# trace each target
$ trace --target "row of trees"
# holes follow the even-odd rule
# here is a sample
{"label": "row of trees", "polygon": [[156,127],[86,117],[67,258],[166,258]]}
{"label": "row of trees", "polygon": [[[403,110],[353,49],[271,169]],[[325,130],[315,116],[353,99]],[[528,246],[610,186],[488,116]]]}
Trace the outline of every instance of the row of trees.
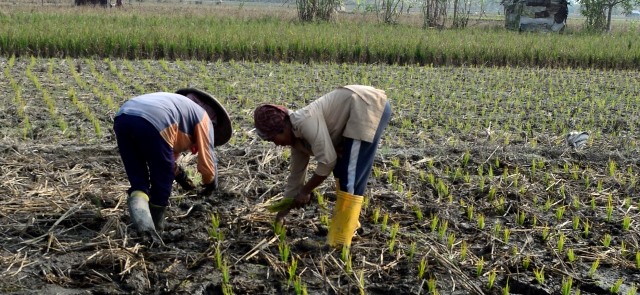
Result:
{"label": "row of trees", "polygon": [[[382,22],[389,24],[397,23],[398,19],[403,13],[407,13],[413,7],[420,6],[423,17],[423,24],[424,28],[431,27],[444,28],[448,17],[447,13],[452,12],[451,23],[453,27],[461,28],[467,25],[471,11],[472,0],[419,0],[415,1],[399,0],[373,0],[373,3],[362,3],[358,0],[356,0],[356,8],[365,12],[374,12]],[[330,20],[339,9],[344,6],[344,0],[296,0],[299,19],[303,21]]]}
{"label": "row of trees", "polygon": [[[361,0],[355,0],[357,9],[367,12],[374,12],[382,22],[390,24],[396,23],[401,14],[408,12],[413,7],[420,7],[423,17],[423,27],[427,28],[431,27],[444,28],[448,19],[451,27],[462,28],[467,26],[472,7],[480,14],[483,14],[487,4],[487,0],[442,0],[373,0],[373,3],[365,3]],[[578,0],[573,4],[579,4],[581,13],[585,18],[585,28],[592,31],[610,31],[613,12],[616,7],[626,12],[631,11],[633,5],[640,5],[640,0]],[[303,21],[330,20],[334,15],[344,4],[344,0],[296,0],[299,18]]]}

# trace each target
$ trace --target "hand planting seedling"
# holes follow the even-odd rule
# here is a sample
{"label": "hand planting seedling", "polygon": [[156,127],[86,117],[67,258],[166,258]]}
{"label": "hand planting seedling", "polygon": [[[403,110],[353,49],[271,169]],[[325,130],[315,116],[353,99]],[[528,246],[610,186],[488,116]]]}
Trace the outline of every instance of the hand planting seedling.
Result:
{"label": "hand planting seedling", "polygon": [[282,198],[281,200],[267,207],[268,211],[273,213],[275,212],[279,212],[285,210],[291,209],[295,202],[294,198]]}

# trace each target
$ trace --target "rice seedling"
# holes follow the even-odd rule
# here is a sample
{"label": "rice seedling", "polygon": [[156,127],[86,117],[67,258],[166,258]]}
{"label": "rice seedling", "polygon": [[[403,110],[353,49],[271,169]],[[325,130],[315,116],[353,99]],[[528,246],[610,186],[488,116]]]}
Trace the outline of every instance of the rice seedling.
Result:
{"label": "rice seedling", "polygon": [[557,244],[557,251],[559,252],[563,252],[565,241],[565,235],[562,233],[560,233],[558,237]]}
{"label": "rice seedling", "polygon": [[222,270],[224,265],[223,264],[223,258],[222,253],[220,247],[220,243],[218,243],[215,248],[214,256],[215,258],[216,263],[216,267],[220,270]]}
{"label": "rice seedling", "polygon": [[435,295],[440,293],[437,290],[437,279],[436,281],[435,277],[430,277],[427,282],[427,285],[429,294],[432,294]]}
{"label": "rice seedling", "polygon": [[450,251],[454,249],[453,248],[455,244],[455,233],[451,232],[453,233],[449,233],[449,235],[447,237],[447,247]]}
{"label": "rice seedling", "polygon": [[561,220],[564,215],[565,209],[565,207],[563,206],[561,206],[557,208],[556,211],[555,215],[557,220]]}
{"label": "rice seedling", "polygon": [[631,223],[631,217],[629,215],[625,215],[623,218],[622,223],[622,227],[624,231],[629,231]]}
{"label": "rice seedling", "polygon": [[439,216],[438,218],[437,214],[432,214],[431,219],[430,226],[431,232],[435,232],[438,226],[439,222]]}
{"label": "rice seedling", "polygon": [[603,236],[602,243],[605,248],[608,248],[610,245],[612,238],[612,236],[608,233]]}
{"label": "rice seedling", "polygon": [[219,217],[217,213],[212,213],[210,219],[211,217],[211,221],[210,226],[208,229],[209,237],[210,237],[219,242],[220,242],[224,239],[224,235],[220,229],[219,227],[220,225],[220,221]]}
{"label": "rice seedling", "polygon": [[520,226],[523,226],[526,218],[526,214],[525,212],[518,209],[517,213],[516,214],[516,224]]}
{"label": "rice seedling", "polygon": [[591,279],[597,270],[599,266],[600,260],[598,257],[597,259],[593,261],[590,268],[588,272],[588,277]]}
{"label": "rice seedling", "polygon": [[416,216],[416,219],[419,221],[417,222],[422,222],[424,218],[422,211],[419,206],[418,207],[417,205],[413,207],[413,210]]}
{"label": "rice seedling", "polygon": [[480,258],[476,263],[476,277],[480,277],[482,274],[484,263],[484,259],[485,258],[481,257]]}
{"label": "rice seedling", "polygon": [[477,217],[477,225],[480,230],[483,230],[485,226],[485,219],[483,214],[478,214]]}
{"label": "rice seedling", "polygon": [[576,259],[576,257],[573,249],[571,248],[567,250],[567,258],[569,262],[573,263]]}
{"label": "rice seedling", "polygon": [[360,295],[364,295],[366,294],[365,289],[365,285],[364,270],[359,270],[361,271],[358,271],[357,281],[358,285],[358,288]]}
{"label": "rice seedling", "polygon": [[511,231],[510,232],[509,228],[504,228],[503,233],[503,242],[506,244],[510,243],[509,242],[510,235]]}
{"label": "rice seedling", "polygon": [[389,218],[388,213],[385,213],[383,216],[383,218],[381,224],[381,229],[384,233],[385,232],[387,228],[388,216]]}
{"label": "rice seedling", "polygon": [[443,241],[445,237],[448,227],[448,220],[443,220],[445,221],[441,222],[438,228],[438,236],[439,240]]}
{"label": "rice seedling", "polygon": [[294,291],[296,295],[307,295],[308,293],[307,289],[306,284],[304,284],[299,276],[295,279],[294,284]]}
{"label": "rice seedling", "polygon": [[543,285],[545,280],[544,268],[540,269],[537,268],[533,270],[536,281],[538,284]]}
{"label": "rice seedling", "polygon": [[466,260],[468,252],[468,246],[466,241],[462,241],[461,243],[460,250],[460,260],[462,261]]}
{"label": "rice seedling", "polygon": [[497,276],[497,273],[495,269],[494,269],[489,272],[488,277],[487,287],[489,290],[493,289],[494,284]]}
{"label": "rice seedling", "polygon": [[505,285],[502,289],[502,291],[503,295],[508,295],[512,294],[510,292],[509,282],[507,278],[507,281]]}
{"label": "rice seedling", "polygon": [[610,292],[613,294],[618,294],[620,290],[620,288],[623,282],[623,280],[624,279],[620,278],[610,287]]}
{"label": "rice seedling", "polygon": [[422,258],[418,266],[418,279],[423,279],[426,269],[427,265],[427,261],[426,256]]}
{"label": "rice seedling", "polygon": [[561,289],[562,295],[568,295],[571,293],[572,285],[572,277],[567,277],[569,278],[563,278],[562,281]]}
{"label": "rice seedling", "polygon": [[587,238],[590,234],[590,223],[588,219],[584,219],[583,224],[583,231],[582,233],[583,237]]}
{"label": "rice seedling", "polygon": [[378,224],[379,220],[380,212],[380,207],[375,207],[372,213],[372,219],[374,224]]}
{"label": "rice seedling", "polygon": [[611,195],[609,195],[609,198],[607,202],[606,209],[606,220],[607,222],[611,222],[613,210],[613,206],[612,202]]}
{"label": "rice seedling", "polygon": [[572,226],[573,230],[577,230],[579,226],[580,222],[580,220],[579,216],[575,215],[574,215],[572,219]]}
{"label": "rice seedling", "polygon": [[280,253],[280,258],[282,262],[287,263],[289,259],[290,255],[290,246],[284,241],[280,241],[278,245],[279,255]]}
{"label": "rice seedling", "polygon": [[396,236],[398,232],[399,228],[399,223],[396,222],[392,227],[390,233],[390,239],[388,244],[389,252],[393,254],[393,252],[396,240]]}
{"label": "rice seedling", "polygon": [[297,261],[294,256],[293,258],[292,256],[289,266],[287,267],[288,277],[287,286],[290,286],[293,281],[294,281],[296,273],[297,267]]}
{"label": "rice seedling", "polygon": [[412,241],[407,252],[407,257],[409,261],[412,261],[414,257],[416,250],[416,242],[414,241]]}

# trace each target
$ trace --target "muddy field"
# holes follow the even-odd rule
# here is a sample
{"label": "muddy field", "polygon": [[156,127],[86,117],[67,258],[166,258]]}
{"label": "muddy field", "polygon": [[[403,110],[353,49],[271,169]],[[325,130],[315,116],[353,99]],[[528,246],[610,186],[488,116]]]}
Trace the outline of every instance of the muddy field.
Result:
{"label": "muddy field", "polygon": [[[2,181],[0,188],[0,294],[349,294],[562,294],[571,280],[570,294],[634,294],[640,278],[640,263],[637,129],[639,118],[637,72],[619,71],[480,68],[423,68],[370,65],[293,64],[141,60],[6,58],[0,58],[0,142]],[[252,132],[251,110],[260,102],[275,102],[298,108],[340,84],[372,84],[388,91],[395,113],[379,150],[357,232],[350,252],[311,246],[326,239],[326,224],[335,200],[333,179],[329,178],[308,208],[296,211],[287,219],[286,238],[276,235],[272,227],[273,215],[265,207],[279,198],[287,175],[287,151],[260,141]],[[188,195],[175,185],[163,238],[167,247],[148,247],[134,236],[126,207],[127,183],[111,129],[113,115],[124,100],[143,92],[172,91],[188,85],[208,90],[223,101],[231,113],[235,131],[230,143],[219,148],[220,189],[211,196]],[[564,137],[571,130],[588,131],[591,137],[585,147],[577,150],[567,147]],[[180,162],[194,171],[194,158],[187,154]],[[296,280],[304,291],[294,288]],[[220,221],[214,227],[212,215]]]}

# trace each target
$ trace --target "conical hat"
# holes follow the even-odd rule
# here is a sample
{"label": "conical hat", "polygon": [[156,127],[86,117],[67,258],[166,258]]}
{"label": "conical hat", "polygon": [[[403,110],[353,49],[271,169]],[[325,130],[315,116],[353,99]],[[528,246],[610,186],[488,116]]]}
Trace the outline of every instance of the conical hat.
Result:
{"label": "conical hat", "polygon": [[233,131],[231,121],[229,116],[226,110],[218,100],[213,96],[203,91],[193,88],[184,88],[176,91],[176,93],[185,96],[191,93],[195,94],[206,103],[212,107],[216,113],[217,119],[217,123],[214,129],[214,146],[219,146],[223,145],[227,143],[231,137]]}

